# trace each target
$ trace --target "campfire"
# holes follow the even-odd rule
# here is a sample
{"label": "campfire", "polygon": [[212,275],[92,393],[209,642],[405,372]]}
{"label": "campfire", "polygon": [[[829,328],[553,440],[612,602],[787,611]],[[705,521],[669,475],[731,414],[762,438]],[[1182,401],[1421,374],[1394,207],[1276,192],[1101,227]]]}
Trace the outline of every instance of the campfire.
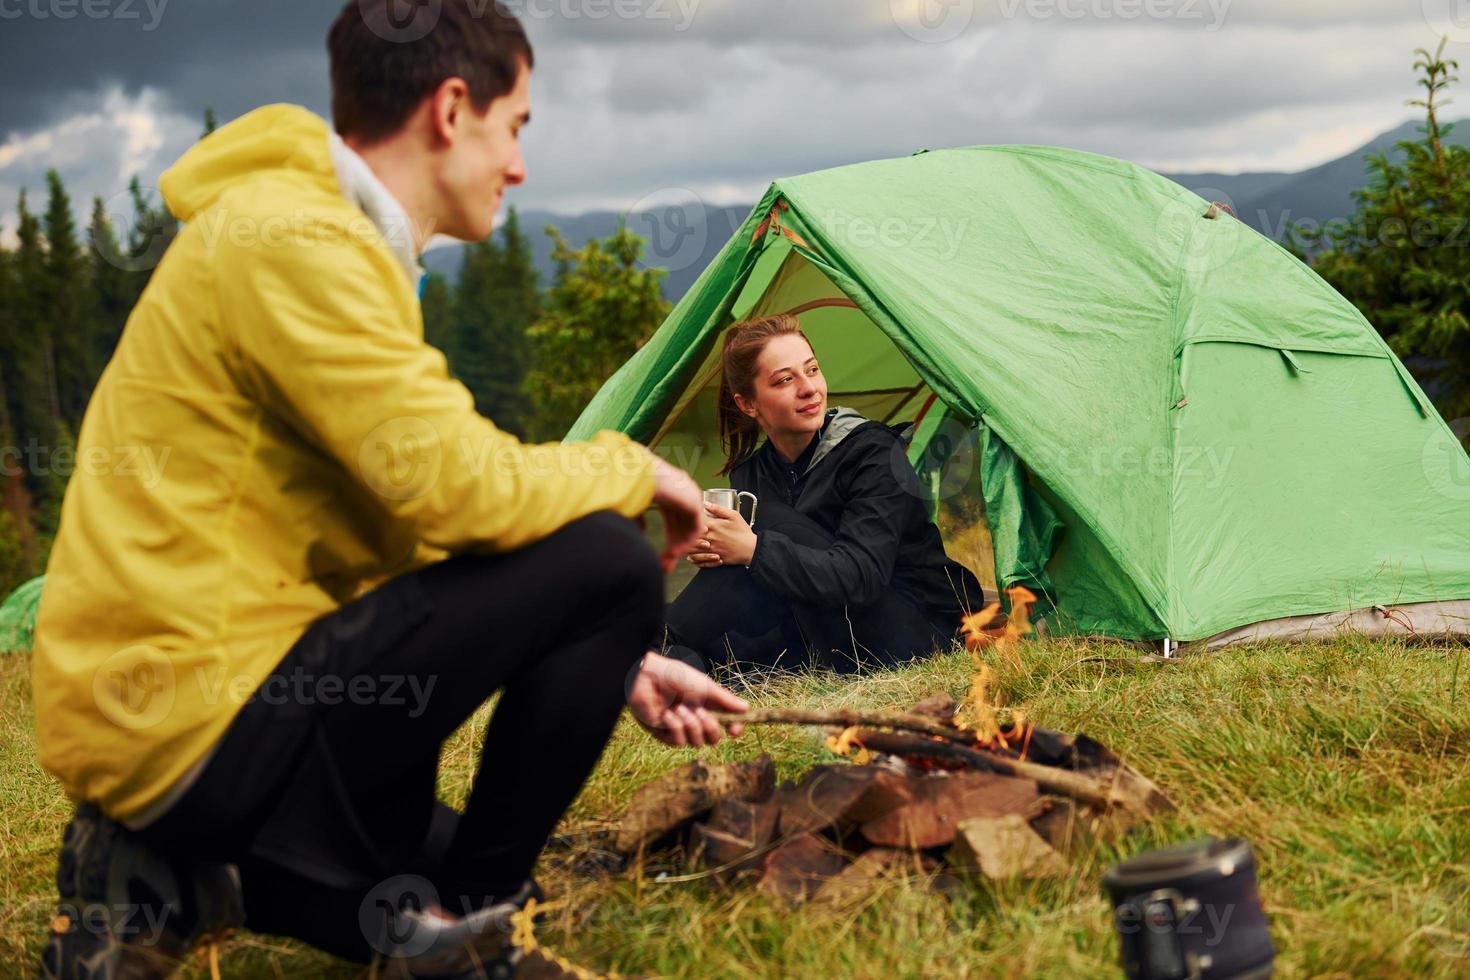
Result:
{"label": "campfire", "polygon": [[760,890],[790,902],[845,902],[866,893],[867,886],[897,866],[938,868],[940,860],[961,873],[995,879],[1043,877],[1065,872],[1068,859],[1087,839],[1116,834],[1173,808],[1160,789],[1095,740],[1038,727],[1017,709],[1004,714],[988,702],[994,676],[989,660],[1018,662],[1033,595],[1015,588],[1008,618],[994,605],[965,619],[964,629],[976,669],[964,702],[933,695],[901,713],[759,710],[738,718],[748,724],[812,724],[827,729],[826,746],[844,761],[815,766],[798,781],[777,785],[770,756],[723,766],[692,762],[639,789],[612,840],[615,850],[630,860],[662,847],[681,846],[719,883],[753,879]]}

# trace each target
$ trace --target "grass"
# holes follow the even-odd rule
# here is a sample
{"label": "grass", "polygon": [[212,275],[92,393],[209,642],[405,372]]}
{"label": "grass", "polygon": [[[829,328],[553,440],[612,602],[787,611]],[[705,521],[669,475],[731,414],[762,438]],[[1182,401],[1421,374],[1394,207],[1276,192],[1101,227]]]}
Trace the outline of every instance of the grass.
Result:
{"label": "grass", "polygon": [[[658,881],[658,871],[688,872],[672,862],[598,880],[571,876],[550,851],[540,875],[551,897],[567,899],[539,930],[540,942],[583,965],[630,974],[688,977],[852,976],[861,977],[1117,976],[1116,945],[1097,884],[1102,869],[1122,855],[1207,834],[1246,836],[1255,844],[1262,896],[1270,917],[1279,976],[1451,977],[1470,973],[1470,654],[1460,649],[1350,640],[1320,645],[1262,646],[1165,665],[1144,664],[1122,646],[1047,640],[1027,645],[1024,664],[1001,673],[1001,694],[1044,726],[1089,733],[1113,747],[1170,793],[1180,812],[1116,845],[1082,856],[1064,881],[933,891],[919,879],[886,882],[866,905],[842,914],[780,908],[747,889],[719,892],[700,880]],[[11,655],[0,669],[0,976],[30,975],[50,910],[54,853],[69,809],[54,784],[35,764],[25,657]],[[805,675],[750,693],[762,705],[900,708],[935,690],[959,696],[967,686],[968,658],[959,653],[864,680]],[[566,818],[568,832],[607,824],[636,786],[691,757],[656,745],[625,719],[596,774]],[[222,948],[221,972],[228,977],[356,977],[365,972],[283,939],[246,935]],[[721,761],[769,751],[786,777],[828,757],[814,732],[765,728],[704,752]],[[453,803],[468,791],[486,709],[446,744],[440,792]],[[188,975],[208,976],[198,960]]]}

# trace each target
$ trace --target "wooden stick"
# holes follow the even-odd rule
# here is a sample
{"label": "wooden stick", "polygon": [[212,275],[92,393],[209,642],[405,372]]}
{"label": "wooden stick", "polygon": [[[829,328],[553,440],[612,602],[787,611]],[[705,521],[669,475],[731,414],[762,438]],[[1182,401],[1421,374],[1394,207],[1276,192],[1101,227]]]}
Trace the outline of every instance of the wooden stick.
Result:
{"label": "wooden stick", "polygon": [[889,728],[933,736],[955,742],[967,743],[973,740],[973,734],[920,715],[905,713],[868,713],[846,710],[756,709],[743,714],[716,712],[710,713],[724,724],[739,723],[748,725],[779,724],[882,728]]}
{"label": "wooden stick", "polygon": [[1071,771],[1008,758],[990,752],[949,743],[938,743],[925,739],[880,732],[861,731],[854,737],[858,743],[869,750],[896,755],[921,755],[961,762],[984,771],[993,771],[1034,781],[1044,791],[1064,796],[1105,809],[1114,805],[1127,804],[1127,799],[1115,799],[1107,783],[1094,777]]}
{"label": "wooden stick", "polygon": [[759,709],[742,714],[713,712],[722,723],[818,725],[832,727],[887,727],[938,737],[944,742],[869,730],[859,731],[857,740],[871,750],[893,754],[913,754],[958,761],[982,769],[1033,780],[1041,789],[1105,809],[1121,807],[1143,815],[1174,809],[1172,804],[1153,783],[1124,765],[1104,779],[1069,770],[1023,761],[972,746],[973,735],[917,715],[898,713],[865,713],[845,710],[809,711],[794,709]]}

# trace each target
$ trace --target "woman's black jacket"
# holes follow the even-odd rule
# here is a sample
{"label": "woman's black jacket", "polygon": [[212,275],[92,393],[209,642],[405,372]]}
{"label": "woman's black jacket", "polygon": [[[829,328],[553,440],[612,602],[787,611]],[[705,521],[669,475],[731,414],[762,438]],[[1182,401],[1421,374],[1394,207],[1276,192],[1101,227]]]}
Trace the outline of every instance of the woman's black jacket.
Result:
{"label": "woman's black jacket", "polygon": [[901,426],[897,430],[846,408],[829,410],[826,423],[811,447],[798,460],[798,480],[793,494],[790,467],[768,442],[730,474],[733,488],[755,493],[760,502],[781,501],[814,520],[831,534],[834,542],[824,550],[799,544],[776,529],[763,530],[757,513],[757,544],[749,570],[770,591],[819,606],[868,606],[889,590],[902,594],[937,618],[958,624],[960,615],[977,610],[983,602],[982,589],[971,571],[946,556],[938,529],[930,519],[923,492],[907,454]]}

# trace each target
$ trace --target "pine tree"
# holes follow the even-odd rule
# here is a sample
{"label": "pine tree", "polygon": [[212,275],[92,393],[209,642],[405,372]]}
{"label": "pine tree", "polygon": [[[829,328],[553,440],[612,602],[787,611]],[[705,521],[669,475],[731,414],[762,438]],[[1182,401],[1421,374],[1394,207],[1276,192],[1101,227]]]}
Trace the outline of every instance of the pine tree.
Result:
{"label": "pine tree", "polygon": [[452,349],[455,316],[454,301],[449,284],[444,276],[437,272],[429,272],[426,277],[421,298],[421,307],[426,341],[448,355]]}
{"label": "pine tree", "polygon": [[[22,539],[19,521],[24,518],[28,521],[28,507],[21,506],[22,479],[3,370],[0,370],[0,597],[4,596],[24,579],[28,571],[25,545]],[[15,295],[12,277],[12,263],[10,254],[0,247],[0,311],[5,312],[0,317],[0,366],[13,360],[15,350],[12,312]]]}
{"label": "pine tree", "polygon": [[[14,263],[9,251],[0,246],[0,311],[4,311],[0,318],[0,471],[7,465],[4,455],[8,447],[14,446],[15,431],[12,422],[11,407],[8,391],[5,365],[14,363],[17,357],[15,321],[15,307],[17,292],[13,283]],[[3,489],[3,473],[0,473],[0,489]]]}
{"label": "pine tree", "polygon": [[561,438],[601,386],[651,335],[670,310],[661,293],[662,269],[638,269],[645,240],[622,225],[611,237],[589,241],[583,248],[573,251],[555,228],[546,229],[554,241],[553,258],[557,266],[557,279],[545,298],[541,315],[530,331],[531,367],[524,386],[534,409],[529,435],[538,440]]}
{"label": "pine tree", "polygon": [[539,278],[529,240],[522,231],[516,209],[511,207],[500,230],[500,247],[496,262],[490,270],[489,308],[492,312],[494,355],[488,380],[487,400],[499,414],[505,428],[522,436],[526,434],[527,406],[524,391],[524,380],[528,369],[529,347],[528,332],[538,317],[540,304]]}
{"label": "pine tree", "polygon": [[77,236],[71,201],[56,170],[47,172],[48,204],[43,225],[47,245],[44,284],[39,295],[46,318],[53,362],[56,413],[59,420],[73,428],[79,424],[94,382],[93,351],[85,309],[87,267]]}
{"label": "pine tree", "polygon": [[120,246],[101,197],[96,196],[88,229],[90,278],[90,336],[93,364],[97,372],[110,360],[130,309],[131,288],[128,273],[119,267],[114,257],[120,254]]}
{"label": "pine tree", "polygon": [[129,191],[134,208],[133,223],[128,235],[127,254],[119,257],[119,267],[131,273],[128,307],[129,311],[140,296],[152,272],[177,233],[178,224],[166,207],[154,207],[138,176],[134,175],[129,184]]}
{"label": "pine tree", "polygon": [[1420,48],[1415,66],[1426,95],[1407,104],[1426,110],[1422,139],[1399,142],[1403,162],[1396,163],[1382,152],[1368,160],[1369,185],[1355,195],[1358,206],[1349,221],[1317,230],[1293,229],[1298,253],[1311,257],[1315,270],[1354,303],[1400,355],[1409,360],[1433,394],[1438,408],[1447,418],[1470,414],[1470,265],[1470,150],[1444,141],[1452,126],[1439,122],[1439,113],[1448,103],[1441,94],[1457,80],[1458,62],[1444,58],[1444,41],[1434,54]]}
{"label": "pine tree", "polygon": [[29,574],[44,563],[45,553],[36,536],[31,502],[45,490],[46,463],[50,449],[56,442],[58,418],[54,406],[55,385],[50,356],[49,322],[39,301],[46,280],[46,258],[39,219],[29,210],[24,189],[18,200],[17,248],[10,262],[11,312],[10,355],[0,365],[4,375],[15,453],[8,463],[21,474],[6,485],[5,508],[13,515],[21,540],[24,568]]}
{"label": "pine tree", "polygon": [[477,409],[504,430],[525,435],[526,405],[523,389],[528,353],[526,333],[536,317],[539,304],[537,275],[529,241],[521,230],[516,210],[511,209],[497,237],[466,247],[455,297],[455,315],[449,354],[455,372],[475,396]]}
{"label": "pine tree", "polygon": [[210,135],[217,129],[217,125],[216,116],[212,106],[206,106],[204,110],[204,115],[203,130],[201,134],[201,139]]}
{"label": "pine tree", "polygon": [[448,355],[456,377],[463,382],[474,396],[477,410],[503,427],[507,421],[494,403],[490,393],[494,348],[492,337],[494,332],[491,283],[493,266],[499,261],[499,249],[493,238],[467,245],[464,249],[454,297],[454,315]]}

